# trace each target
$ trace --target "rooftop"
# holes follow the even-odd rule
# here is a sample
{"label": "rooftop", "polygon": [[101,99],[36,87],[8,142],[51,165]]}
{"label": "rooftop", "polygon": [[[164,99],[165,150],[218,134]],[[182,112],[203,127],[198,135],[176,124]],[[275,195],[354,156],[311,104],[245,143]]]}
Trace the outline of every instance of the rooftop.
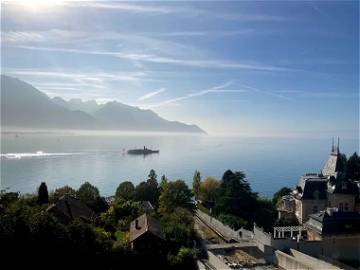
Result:
{"label": "rooftop", "polygon": [[129,238],[130,242],[132,242],[142,235],[148,232],[156,236],[161,239],[165,239],[164,235],[162,231],[160,222],[156,219],[147,214],[143,214],[131,222],[130,227],[130,234]]}

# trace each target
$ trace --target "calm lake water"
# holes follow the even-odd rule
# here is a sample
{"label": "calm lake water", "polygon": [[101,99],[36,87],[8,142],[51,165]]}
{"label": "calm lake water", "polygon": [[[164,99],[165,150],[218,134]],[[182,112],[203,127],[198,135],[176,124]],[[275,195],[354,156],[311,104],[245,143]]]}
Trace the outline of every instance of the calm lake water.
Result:
{"label": "calm lake water", "polygon": [[[88,181],[97,186],[104,196],[113,195],[118,185],[121,181],[129,180],[135,183],[145,180],[151,168],[155,169],[159,177],[164,174],[170,179],[183,179],[191,185],[194,170],[200,170],[203,177],[210,176],[220,178],[226,169],[243,170],[254,191],[266,196],[270,196],[282,186],[294,186],[300,175],[306,172],[319,172],[328,157],[331,146],[331,139],[289,139],[195,136],[171,136],[167,135],[137,136],[97,136],[41,135],[21,134],[17,137],[12,134],[2,135],[1,144],[1,189],[9,187],[11,191],[34,192],[42,181],[46,182],[50,190],[65,185],[69,185],[75,188],[79,187],[84,181]],[[161,153],[145,156],[131,156],[126,154],[127,149],[144,147],[159,149]],[[348,155],[359,149],[359,144],[357,140],[341,140],[341,150]]]}

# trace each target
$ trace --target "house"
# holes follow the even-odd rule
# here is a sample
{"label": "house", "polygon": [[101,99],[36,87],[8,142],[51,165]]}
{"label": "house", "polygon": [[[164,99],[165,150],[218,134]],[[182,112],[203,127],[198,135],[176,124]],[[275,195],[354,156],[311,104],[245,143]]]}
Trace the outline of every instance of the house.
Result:
{"label": "house", "polygon": [[150,253],[153,251],[159,251],[163,245],[165,240],[165,237],[162,230],[160,222],[156,219],[147,214],[143,214],[131,222],[130,226],[130,230],[129,239],[131,246],[131,248],[139,252],[144,253]]}
{"label": "house", "polygon": [[95,219],[96,215],[94,211],[93,211],[83,203],[79,200],[72,196],[68,195],[64,195],[54,204],[50,205],[47,209],[47,211],[52,213],[63,223],[67,224],[76,219],[79,219],[86,222],[91,222]]}
{"label": "house", "polygon": [[154,211],[154,208],[150,201],[141,201],[140,203],[143,210],[147,213]]}
{"label": "house", "polygon": [[308,240],[322,240],[327,237],[337,238],[344,237],[349,237],[353,238],[358,237],[360,241],[360,213],[354,212],[348,212],[340,211],[336,208],[327,208],[327,211],[322,211],[318,213],[309,215],[309,220],[303,225],[307,230]]}
{"label": "house", "polygon": [[342,211],[348,212],[360,210],[360,202],[359,191],[360,185],[350,180],[345,179],[343,174],[342,174],[344,167],[342,156],[339,149],[339,145],[335,148],[333,144],[332,150],[328,159],[320,173],[307,173],[300,177],[297,185],[291,195],[283,196],[281,206],[278,208],[279,216],[291,213],[295,215],[300,224],[307,221],[309,215],[317,213],[324,210],[328,207],[335,207]]}

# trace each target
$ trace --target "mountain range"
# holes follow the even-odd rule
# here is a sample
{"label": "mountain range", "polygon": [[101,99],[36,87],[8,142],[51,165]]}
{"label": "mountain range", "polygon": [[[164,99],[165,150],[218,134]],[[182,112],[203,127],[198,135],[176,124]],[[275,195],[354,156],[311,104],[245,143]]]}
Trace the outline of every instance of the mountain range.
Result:
{"label": "mountain range", "polygon": [[175,121],[169,121],[160,117],[156,113],[151,110],[146,110],[131,106],[115,101],[109,102],[105,104],[98,104],[95,100],[87,101],[83,101],[80,99],[72,99],[67,101],[60,97],[51,98],[28,83],[13,77],[1,75],[1,126],[8,127],[39,129],[67,129],[90,130],[108,130],[146,132],[175,132],[198,133],[205,133],[202,129],[195,125],[190,125]]}

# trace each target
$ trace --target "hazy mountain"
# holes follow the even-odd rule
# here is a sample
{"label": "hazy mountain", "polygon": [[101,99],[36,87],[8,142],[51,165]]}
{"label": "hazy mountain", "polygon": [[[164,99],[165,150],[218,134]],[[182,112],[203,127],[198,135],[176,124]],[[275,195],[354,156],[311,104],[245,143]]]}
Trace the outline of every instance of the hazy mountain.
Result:
{"label": "hazy mountain", "polygon": [[51,99],[53,102],[66,108],[74,111],[78,110],[91,114],[95,113],[102,105],[97,104],[97,102],[93,100],[87,101],[83,101],[80,99],[71,99],[67,101],[60,97],[55,97]]}
{"label": "hazy mountain", "polygon": [[40,128],[54,128],[65,129],[82,128],[86,129],[99,128],[101,123],[92,116],[82,111],[71,111],[51,101],[49,97],[29,84],[18,79],[3,75],[1,75],[1,116],[2,126],[13,127]]}
{"label": "hazy mountain", "polygon": [[97,111],[93,114],[95,118],[100,120],[108,125],[113,127],[116,129],[124,129],[135,130],[158,131],[181,132],[205,132],[195,125],[188,125],[180,122],[174,121],[169,121],[162,118],[152,111],[140,109],[136,107],[130,106],[117,102],[109,102],[104,105]]}
{"label": "hazy mountain", "polygon": [[98,129],[132,131],[156,131],[179,132],[195,132],[200,133],[205,132],[195,125],[189,125],[174,121],[169,121],[162,118],[150,110],[144,110],[116,102],[110,102],[103,105],[99,105],[94,101],[90,101],[84,102],[79,99],[74,99],[67,101],[59,97],[51,99],[46,95],[35,88],[31,85],[18,79],[3,75],[1,75],[1,114],[2,126],[9,127],[44,128],[69,129]]}

